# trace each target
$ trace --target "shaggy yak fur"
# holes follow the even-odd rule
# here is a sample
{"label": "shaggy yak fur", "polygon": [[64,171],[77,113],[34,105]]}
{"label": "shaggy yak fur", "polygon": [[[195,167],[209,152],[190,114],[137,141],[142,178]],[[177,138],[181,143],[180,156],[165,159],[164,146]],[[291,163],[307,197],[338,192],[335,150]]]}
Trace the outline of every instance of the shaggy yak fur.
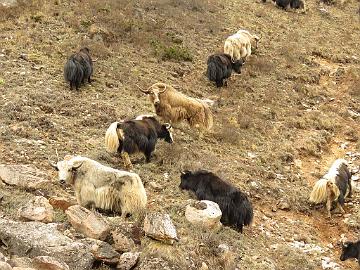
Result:
{"label": "shaggy yak fur", "polygon": [[175,90],[172,86],[162,83],[155,83],[147,90],[140,89],[142,92],[148,95],[155,108],[156,114],[165,121],[174,124],[186,120],[191,127],[197,127],[195,128],[210,130],[213,125],[213,118],[212,113],[206,101],[189,97]]}
{"label": "shaggy yak fur", "polygon": [[252,48],[257,48],[258,40],[259,42],[260,38],[259,36],[250,34],[247,30],[239,30],[237,33],[230,36],[226,39],[224,46],[224,53],[230,55],[231,58],[233,62],[241,59],[245,62],[246,58],[251,55],[252,51]]}
{"label": "shaggy yak fur", "polygon": [[93,65],[92,60],[89,53],[89,49],[85,47],[79,50],[81,51],[70,56],[67,62],[64,67],[64,79],[70,83],[70,89],[73,89],[74,85],[78,91],[78,89],[82,83],[84,84],[86,79],[90,84],[91,80],[91,76],[93,72]]}
{"label": "shaggy yak fur", "polygon": [[216,202],[219,206],[222,212],[221,222],[225,225],[229,225],[242,232],[244,225],[250,225],[253,218],[253,207],[246,194],[242,192],[237,188],[221,179],[213,173],[204,170],[200,170],[195,172],[185,171],[181,173],[181,182],[179,187],[186,190],[190,190],[194,192],[199,200],[208,200]]}
{"label": "shaggy yak fur", "polygon": [[358,261],[359,266],[360,264],[360,241],[356,241],[358,242],[345,242],[342,246],[342,252],[340,258],[341,261],[344,261],[350,258],[356,258]]}
{"label": "shaggy yak fur", "polygon": [[233,69],[236,73],[240,74],[241,72],[241,68],[243,64],[243,60],[239,60],[232,62],[231,59],[230,55],[224,54],[216,54],[209,56],[209,57],[207,61],[207,76],[210,81],[214,81],[215,82],[217,87],[221,87],[224,85],[223,80],[228,78],[231,76]]}
{"label": "shaggy yak fur", "polygon": [[132,165],[128,155],[141,151],[146,156],[146,162],[150,162],[151,155],[154,150],[158,139],[164,139],[167,143],[172,143],[173,139],[171,131],[171,125],[167,123],[165,124],[161,124],[152,116],[146,115],[140,116],[133,120],[112,123],[106,132],[105,137],[105,146],[108,152],[113,153],[119,152],[122,156],[126,168],[132,168]]}
{"label": "shaggy yak fur", "polygon": [[351,185],[351,172],[349,171],[347,161],[343,159],[337,159],[332,165],[327,173],[321,179],[316,182],[310,195],[310,202],[317,204],[326,202],[326,206],[328,213],[328,217],[331,218],[331,206],[332,202],[336,202],[337,206],[343,214],[344,212],[343,208],[346,197],[351,197],[352,188]]}
{"label": "shaggy yak fur", "polygon": [[[279,7],[284,9],[288,9],[289,7],[293,9],[305,9],[305,2],[302,0],[273,0],[274,3]],[[266,0],[263,0],[263,2],[266,2]]]}
{"label": "shaggy yak fur", "polygon": [[60,183],[70,185],[74,187],[76,198],[79,205],[89,208],[93,207],[104,210],[108,210],[120,213],[124,218],[128,215],[143,215],[146,207],[147,199],[146,193],[142,182],[139,176],[135,173],[115,169],[108,167],[88,158],[80,156],[66,156],[64,160],[56,163],[49,163],[58,171]]}

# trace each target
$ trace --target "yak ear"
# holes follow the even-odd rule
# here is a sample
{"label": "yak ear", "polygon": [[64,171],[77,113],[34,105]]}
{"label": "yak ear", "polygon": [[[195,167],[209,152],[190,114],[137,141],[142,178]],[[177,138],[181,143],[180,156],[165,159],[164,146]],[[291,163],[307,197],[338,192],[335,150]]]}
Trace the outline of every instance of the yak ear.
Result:
{"label": "yak ear", "polygon": [[53,162],[49,159],[48,158],[48,162],[50,166],[54,168],[54,169],[58,171],[59,169],[56,163]]}
{"label": "yak ear", "polygon": [[183,170],[185,171],[181,171],[181,175],[187,175],[191,173],[189,170]]}
{"label": "yak ear", "polygon": [[350,244],[350,242],[345,242],[344,244],[343,242],[343,247],[347,248]]}

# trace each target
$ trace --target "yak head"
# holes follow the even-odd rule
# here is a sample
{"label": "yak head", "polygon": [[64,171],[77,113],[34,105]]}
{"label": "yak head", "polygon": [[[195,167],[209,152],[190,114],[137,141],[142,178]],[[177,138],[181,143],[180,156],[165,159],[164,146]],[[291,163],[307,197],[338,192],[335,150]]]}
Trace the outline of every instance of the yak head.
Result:
{"label": "yak head", "polygon": [[172,128],[171,124],[167,123],[166,123],[161,126],[163,138],[166,142],[171,143],[173,143],[174,139],[173,141]]}
{"label": "yak head", "polygon": [[181,182],[179,186],[180,189],[183,189],[187,190],[191,189],[191,183],[190,185],[191,180],[190,177],[192,174],[192,172],[188,170],[184,170],[186,171],[181,171],[181,177],[180,175],[181,181]]}
{"label": "yak head", "polygon": [[350,258],[356,258],[358,257],[358,253],[359,251],[357,246],[356,243],[350,242],[346,242],[342,244],[342,252],[340,258],[341,261],[344,261]]}
{"label": "yak head", "polygon": [[80,49],[80,52],[82,52],[88,55],[89,55],[90,51],[89,48],[85,47],[84,47]]}
{"label": "yak head", "polygon": [[83,165],[83,161],[79,161],[67,160],[65,158],[65,160],[57,162],[56,164],[50,161],[49,162],[52,167],[56,170],[58,171],[59,181],[61,185],[68,184],[73,184],[74,180],[74,173]]}
{"label": "yak head", "polygon": [[160,94],[165,92],[167,89],[167,85],[163,83],[156,83],[146,90],[142,90],[139,86],[140,91],[141,91],[150,97],[150,101],[154,104],[155,107],[159,105],[160,105]]}
{"label": "yak head", "polygon": [[238,60],[237,60],[233,62],[232,63],[232,68],[236,73],[241,74],[241,69],[244,63],[245,62],[241,59],[240,59]]}

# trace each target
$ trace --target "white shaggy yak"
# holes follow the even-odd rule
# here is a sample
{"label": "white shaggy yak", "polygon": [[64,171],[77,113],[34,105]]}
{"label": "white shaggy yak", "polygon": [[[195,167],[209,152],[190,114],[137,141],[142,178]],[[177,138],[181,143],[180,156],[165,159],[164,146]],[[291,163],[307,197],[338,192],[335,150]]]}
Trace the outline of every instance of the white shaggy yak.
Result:
{"label": "white shaggy yak", "polygon": [[310,195],[309,201],[316,204],[321,203],[326,203],[326,207],[328,212],[328,217],[331,218],[331,206],[332,202],[336,202],[337,206],[343,214],[345,212],[343,209],[345,198],[351,196],[351,173],[348,168],[348,164],[346,160],[342,159],[337,159],[332,165],[328,171],[321,179],[316,182]]}
{"label": "white shaggy yak", "polygon": [[189,123],[190,127],[194,127],[203,130],[210,130],[213,125],[213,116],[209,107],[212,101],[210,100],[203,100],[189,97],[177,91],[170,85],[163,83],[155,83],[147,90],[143,90],[139,87],[141,91],[149,96],[150,100],[153,104],[157,115],[167,122],[175,124],[185,120]]}
{"label": "white shaggy yak", "polygon": [[256,49],[257,47],[258,42],[261,38],[256,35],[250,34],[250,32],[246,30],[239,30],[238,32],[228,37],[225,42],[224,47],[224,53],[230,55],[232,61],[236,61],[241,59],[245,61],[247,57],[251,55],[252,51],[252,47]]}
{"label": "white shaggy yak", "polygon": [[58,172],[59,180],[60,184],[67,184],[73,186],[78,204],[88,208],[93,207],[105,210],[109,210],[120,213],[123,218],[130,214],[138,217],[144,214],[147,201],[147,196],[142,182],[139,176],[135,173],[115,169],[108,167],[88,158],[80,156],[66,156],[63,161],[60,161],[55,164],[50,163]]}

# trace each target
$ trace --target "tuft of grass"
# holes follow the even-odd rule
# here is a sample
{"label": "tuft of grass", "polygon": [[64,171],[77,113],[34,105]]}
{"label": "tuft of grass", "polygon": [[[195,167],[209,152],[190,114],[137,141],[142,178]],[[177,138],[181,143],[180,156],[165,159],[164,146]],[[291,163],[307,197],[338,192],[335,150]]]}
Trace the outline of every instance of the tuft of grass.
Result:
{"label": "tuft of grass", "polygon": [[178,45],[176,44],[167,46],[161,42],[156,40],[152,40],[150,43],[154,51],[155,55],[165,61],[167,60],[184,61],[188,61],[192,62],[193,60],[193,56],[189,49],[183,46]]}

